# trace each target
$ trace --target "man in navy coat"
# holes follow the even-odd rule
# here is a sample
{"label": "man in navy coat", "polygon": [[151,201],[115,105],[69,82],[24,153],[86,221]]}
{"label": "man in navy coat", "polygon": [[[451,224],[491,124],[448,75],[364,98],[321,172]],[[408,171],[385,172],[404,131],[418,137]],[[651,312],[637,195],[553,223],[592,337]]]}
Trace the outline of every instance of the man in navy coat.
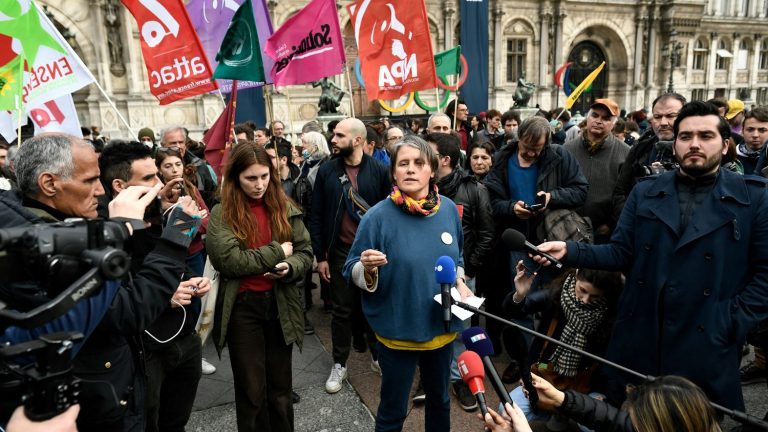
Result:
{"label": "man in navy coat", "polygon": [[[740,350],[748,332],[768,316],[768,196],[765,179],[739,175],[720,168],[722,157],[727,152],[730,129],[713,105],[696,101],[684,105],[674,124],[675,139],[673,150],[680,169],[642,180],[631,192],[609,244],[599,245],[565,242],[544,242],[539,248],[566,262],[569,266],[623,270],[628,278],[620,299],[618,315],[607,353],[610,359],[642,373],[657,375],[680,375],[690,379],[702,388],[713,401],[734,409],[744,410],[739,378]],[[629,376],[616,376],[612,398],[620,398]]]}

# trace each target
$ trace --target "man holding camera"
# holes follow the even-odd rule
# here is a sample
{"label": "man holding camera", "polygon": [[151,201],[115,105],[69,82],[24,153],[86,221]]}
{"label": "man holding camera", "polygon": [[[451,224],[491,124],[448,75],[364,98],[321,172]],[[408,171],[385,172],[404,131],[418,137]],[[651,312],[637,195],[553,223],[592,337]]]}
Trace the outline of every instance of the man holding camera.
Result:
{"label": "man holding camera", "polygon": [[[164,231],[155,248],[143,261],[142,270],[116,292],[107,312],[86,339],[74,360],[74,375],[82,380],[80,396],[81,411],[78,420],[78,431],[139,431],[144,429],[144,385],[140,346],[135,337],[152,323],[167,306],[180,278],[180,272],[190,240],[188,219],[196,212],[192,205],[184,205],[182,215],[178,214],[181,225],[174,219]],[[78,138],[62,134],[43,134],[29,139],[20,148],[15,159],[15,169],[20,191],[1,194],[2,225],[8,227],[59,221],[72,217],[93,218],[97,216],[98,198],[105,193],[99,179],[98,157],[90,144]],[[135,221],[130,225],[134,231],[143,227],[144,208],[160,190],[159,184],[152,188],[144,187],[127,188],[125,199],[117,199],[109,204],[110,216],[122,216]],[[18,310],[27,310],[45,303],[48,299],[31,283],[3,291],[11,297],[2,299]],[[69,327],[64,329],[83,331],[87,329]]]}
{"label": "man holding camera", "polygon": [[[200,310],[199,298],[207,293],[211,286],[210,279],[195,276],[186,267],[181,281],[173,284],[176,290],[165,311],[140,335],[145,354],[145,367],[147,379],[146,398],[146,431],[183,431],[190,416],[201,374],[202,346],[195,327]],[[104,150],[99,161],[101,172],[100,176],[108,198],[117,197],[132,186],[153,186],[160,183],[155,164],[149,149],[139,143],[113,140]],[[191,199],[178,196],[183,179],[179,178],[168,182],[159,195],[161,199],[152,204],[157,207],[154,215],[145,215],[145,221],[153,224],[140,236],[141,250],[134,249],[132,253],[132,274],[138,272],[141,268],[145,257],[155,246],[162,231],[162,213],[178,202]]]}

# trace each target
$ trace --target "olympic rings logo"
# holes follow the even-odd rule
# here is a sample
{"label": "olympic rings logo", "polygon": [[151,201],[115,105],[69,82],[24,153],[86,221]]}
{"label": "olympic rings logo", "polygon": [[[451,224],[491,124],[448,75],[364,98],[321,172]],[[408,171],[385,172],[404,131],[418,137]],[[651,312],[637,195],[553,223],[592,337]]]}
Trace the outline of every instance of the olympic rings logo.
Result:
{"label": "olympic rings logo", "polygon": [[[446,76],[438,76],[438,88],[445,90],[441,101],[437,102],[437,107],[428,105],[421,99],[419,92],[410,92],[405,102],[399,107],[393,107],[383,100],[378,99],[380,106],[385,110],[392,113],[401,113],[408,109],[414,102],[422,109],[428,112],[441,110],[446,107],[449,101],[451,93],[457,91],[466,81],[469,71],[468,63],[464,55],[460,54],[461,66],[461,71],[458,82],[454,85],[450,87]],[[365,89],[365,84],[362,77],[359,57],[355,62],[355,76],[361,88]]]}

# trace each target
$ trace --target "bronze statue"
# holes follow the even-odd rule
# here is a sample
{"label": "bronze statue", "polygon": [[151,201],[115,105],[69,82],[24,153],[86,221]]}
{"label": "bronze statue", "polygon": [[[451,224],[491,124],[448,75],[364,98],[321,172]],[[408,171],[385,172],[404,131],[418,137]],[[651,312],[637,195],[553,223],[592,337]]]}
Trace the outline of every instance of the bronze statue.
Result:
{"label": "bronze statue", "polygon": [[528,103],[536,88],[536,85],[532,82],[525,80],[525,73],[523,72],[520,76],[517,82],[517,86],[513,98],[515,107],[528,107]]}
{"label": "bronze statue", "polygon": [[321,86],[322,92],[318,104],[319,109],[318,115],[337,113],[337,109],[339,106],[341,100],[346,93],[337,85],[326,77],[318,81],[312,82],[313,87]]}

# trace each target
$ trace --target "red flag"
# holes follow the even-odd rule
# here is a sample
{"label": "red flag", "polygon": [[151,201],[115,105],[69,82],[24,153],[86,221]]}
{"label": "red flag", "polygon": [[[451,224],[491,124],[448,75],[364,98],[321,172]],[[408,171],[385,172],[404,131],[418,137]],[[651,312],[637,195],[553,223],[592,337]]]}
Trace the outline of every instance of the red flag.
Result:
{"label": "red flag", "polygon": [[410,92],[436,88],[437,80],[428,22],[424,1],[357,0],[347,7],[354,27],[361,65],[362,74],[369,100],[380,99],[392,100]]}
{"label": "red flag", "polygon": [[121,0],[135,18],[140,30],[142,51],[147,69],[151,93],[164,105],[182,99],[210,92],[218,88],[212,80],[212,73],[207,58],[189,18],[184,3],[180,0],[136,0]]}
{"label": "red flag", "polygon": [[222,177],[223,169],[227,162],[234,138],[234,131],[236,107],[237,89],[237,82],[235,79],[232,83],[232,91],[229,102],[219,117],[204,136],[205,148],[204,152],[206,161],[210,164],[220,181]]}

